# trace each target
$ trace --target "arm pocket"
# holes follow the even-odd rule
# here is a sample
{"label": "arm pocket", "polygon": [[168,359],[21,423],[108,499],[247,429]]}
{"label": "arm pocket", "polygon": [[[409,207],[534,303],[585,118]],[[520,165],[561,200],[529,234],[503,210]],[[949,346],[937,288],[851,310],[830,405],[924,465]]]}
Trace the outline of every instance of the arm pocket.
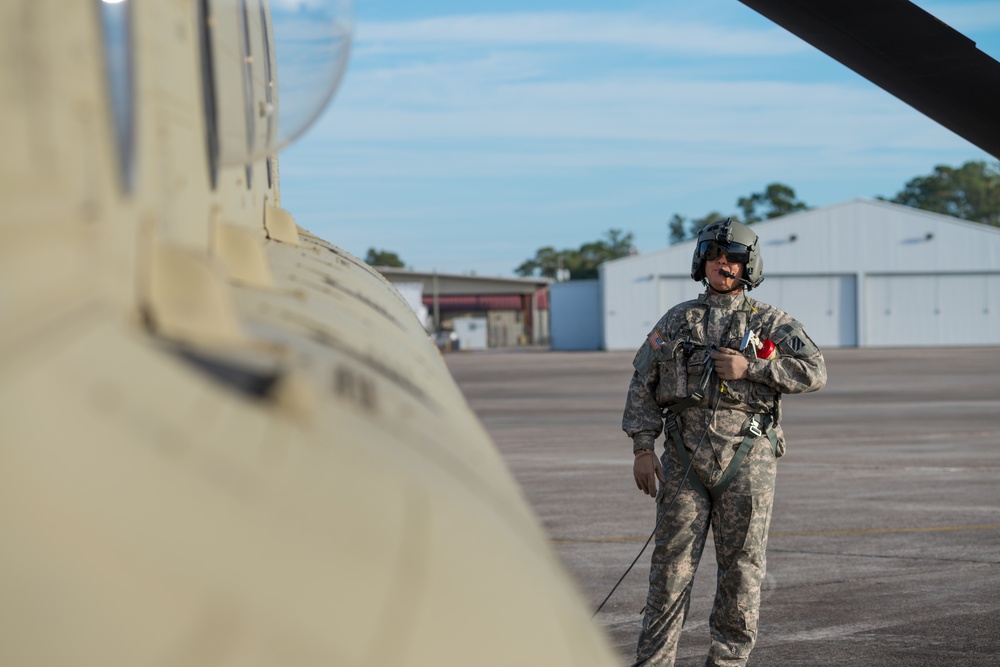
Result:
{"label": "arm pocket", "polygon": [[645,377],[649,371],[656,359],[656,351],[648,339],[647,339],[640,348],[633,360],[633,367],[641,376]]}
{"label": "arm pocket", "polygon": [[774,334],[774,342],[780,353],[790,356],[804,359],[812,357],[819,353],[819,349],[805,333],[801,323],[793,321],[781,326]]}
{"label": "arm pocket", "polygon": [[681,349],[682,342],[677,340],[671,342],[669,348],[665,346],[661,351],[663,353],[657,360],[660,372],[660,383],[657,394],[657,398],[661,405],[668,405],[687,397],[688,374],[687,361]]}

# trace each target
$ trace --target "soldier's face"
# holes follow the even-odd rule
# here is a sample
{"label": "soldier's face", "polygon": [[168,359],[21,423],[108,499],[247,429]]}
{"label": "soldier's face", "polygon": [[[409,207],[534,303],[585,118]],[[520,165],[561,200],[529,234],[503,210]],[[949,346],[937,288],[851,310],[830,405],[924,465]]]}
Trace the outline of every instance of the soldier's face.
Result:
{"label": "soldier's face", "polygon": [[[717,257],[713,260],[706,260],[705,273],[711,290],[717,293],[727,293],[742,288],[742,284],[736,279],[743,276],[744,268],[743,264],[731,262],[729,258],[724,252],[720,251]],[[723,274],[723,271],[732,274],[736,278],[731,278]]]}

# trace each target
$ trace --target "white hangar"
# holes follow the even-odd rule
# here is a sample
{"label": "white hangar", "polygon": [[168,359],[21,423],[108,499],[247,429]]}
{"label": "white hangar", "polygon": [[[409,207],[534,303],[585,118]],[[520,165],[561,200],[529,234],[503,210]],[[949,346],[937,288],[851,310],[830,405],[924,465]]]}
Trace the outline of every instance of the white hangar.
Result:
{"label": "white hangar", "polygon": [[[752,225],[762,245],[765,281],[749,295],[787,311],[803,323],[808,334],[822,347],[893,347],[955,345],[1000,345],[1000,229],[886,202],[860,198],[835,205],[788,215]],[[602,265],[598,288],[604,350],[635,350],[663,313],[676,303],[696,297],[704,288],[689,276],[694,241],[688,241],[652,253],[613,260]],[[553,334],[560,324],[552,321]],[[553,348],[560,347],[554,335]],[[553,291],[553,312],[557,294]]]}

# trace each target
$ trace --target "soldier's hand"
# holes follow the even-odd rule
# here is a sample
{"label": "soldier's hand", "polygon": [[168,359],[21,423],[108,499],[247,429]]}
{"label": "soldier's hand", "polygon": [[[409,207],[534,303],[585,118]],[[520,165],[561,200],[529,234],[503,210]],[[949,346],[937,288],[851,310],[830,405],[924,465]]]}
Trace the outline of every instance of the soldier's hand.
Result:
{"label": "soldier's hand", "polygon": [[637,487],[650,496],[656,498],[657,488],[656,480],[665,483],[660,462],[654,451],[650,449],[640,449],[635,452],[633,472]]}
{"label": "soldier's hand", "polygon": [[735,350],[726,348],[721,348],[711,353],[711,357],[714,363],[715,370],[721,380],[737,380],[747,378],[749,362],[741,353]]}

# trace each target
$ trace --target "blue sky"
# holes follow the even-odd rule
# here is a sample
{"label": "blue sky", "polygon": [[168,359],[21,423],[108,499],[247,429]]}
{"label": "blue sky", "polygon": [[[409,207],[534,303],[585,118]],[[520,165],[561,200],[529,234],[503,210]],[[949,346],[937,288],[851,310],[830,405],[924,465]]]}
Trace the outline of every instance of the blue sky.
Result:
{"label": "blue sky", "polygon": [[[935,165],[994,159],[734,0],[592,1],[545,0],[457,1],[357,0],[355,41],[348,69],[333,103],[308,132],[280,155],[282,202],[302,226],[361,258],[370,246],[396,252],[413,269],[508,276],[540,247],[576,248],[615,227],[632,233],[641,253],[667,245],[667,223],[674,213],[696,218],[713,211],[737,213],[736,200],[777,181],[789,185],[810,206],[824,206],[860,196],[893,196],[913,177],[930,173]],[[973,39],[982,50],[1000,59],[1000,2],[920,2],[916,3]]]}

